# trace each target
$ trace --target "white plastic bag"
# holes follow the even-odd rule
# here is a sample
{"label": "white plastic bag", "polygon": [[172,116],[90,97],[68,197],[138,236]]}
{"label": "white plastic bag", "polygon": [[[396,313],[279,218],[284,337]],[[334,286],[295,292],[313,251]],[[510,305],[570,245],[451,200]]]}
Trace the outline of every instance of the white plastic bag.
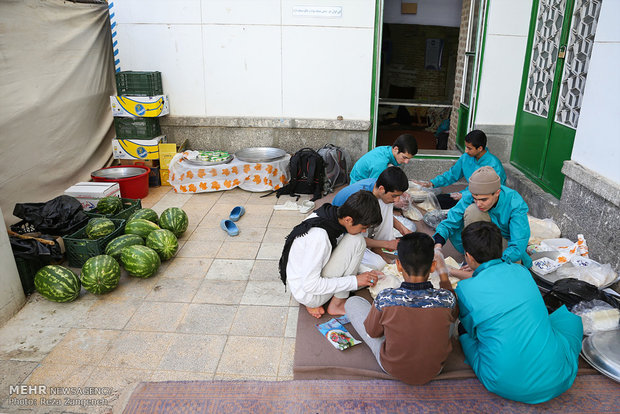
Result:
{"label": "white plastic bag", "polygon": [[620,311],[607,303],[596,299],[588,302],[580,302],[572,308],[571,312],[581,317],[582,319],[584,334],[586,335],[590,335],[596,332],[617,329],[619,328],[620,315]]}
{"label": "white plastic bag", "polygon": [[536,218],[528,215],[528,219],[530,228],[530,238],[528,244],[530,245],[535,244],[539,244],[542,240],[547,239],[556,239],[560,237],[561,233],[560,229],[557,225],[553,220],[548,218],[544,219]]}

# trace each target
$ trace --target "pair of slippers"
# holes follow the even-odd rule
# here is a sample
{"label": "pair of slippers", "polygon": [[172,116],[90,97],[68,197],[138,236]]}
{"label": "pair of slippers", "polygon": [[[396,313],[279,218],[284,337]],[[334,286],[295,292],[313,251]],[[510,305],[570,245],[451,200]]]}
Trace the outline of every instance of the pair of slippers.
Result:
{"label": "pair of slippers", "polygon": [[229,236],[235,236],[239,234],[239,230],[237,225],[235,224],[245,212],[245,208],[242,206],[237,206],[232,209],[228,219],[222,219],[220,223],[220,227],[227,232]]}

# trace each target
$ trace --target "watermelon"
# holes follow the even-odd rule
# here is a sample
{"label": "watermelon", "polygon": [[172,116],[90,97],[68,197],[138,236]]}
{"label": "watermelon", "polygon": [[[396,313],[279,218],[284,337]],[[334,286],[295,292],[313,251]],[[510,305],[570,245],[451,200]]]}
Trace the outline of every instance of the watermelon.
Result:
{"label": "watermelon", "polygon": [[125,234],[136,234],[145,239],[151,231],[161,229],[158,225],[148,220],[144,219],[134,219],[129,221],[128,221],[125,227]]}
{"label": "watermelon", "polygon": [[188,225],[188,217],[186,213],[181,209],[177,207],[170,207],[162,212],[160,216],[159,223],[161,228],[170,230],[176,237],[180,237],[187,229]]}
{"label": "watermelon", "polygon": [[176,237],[170,230],[164,229],[159,229],[151,232],[147,237],[146,242],[146,246],[156,251],[159,255],[162,261],[170,259],[176,252],[178,248],[178,242]]}
{"label": "watermelon", "polygon": [[80,278],[72,271],[65,267],[57,265],[47,265],[42,268],[35,274],[34,281],[35,288],[42,296],[51,301],[58,302],[69,302],[75,300],[79,295],[81,287]]}
{"label": "watermelon", "polygon": [[86,234],[89,239],[96,239],[107,236],[113,232],[116,228],[114,224],[110,219],[106,218],[93,218],[89,220],[89,221],[85,229]]}
{"label": "watermelon", "polygon": [[121,271],[118,262],[112,256],[106,255],[98,255],[87,260],[83,266],[81,272],[81,282],[83,287],[89,292],[95,294],[101,294],[109,292],[117,287],[119,283]]}
{"label": "watermelon", "polygon": [[141,278],[147,278],[153,276],[157,271],[161,263],[158,253],[148,247],[140,245],[132,245],[122,249],[121,254],[121,262],[130,275]]}
{"label": "watermelon", "polygon": [[120,261],[121,250],[125,247],[133,245],[144,245],[144,240],[139,236],[135,234],[125,234],[115,238],[108,243],[105,250],[105,254],[111,256],[115,259]]}
{"label": "watermelon", "polygon": [[97,204],[96,208],[99,213],[107,215],[112,215],[122,210],[123,206],[122,202],[120,198],[116,196],[108,196],[100,199]]}
{"label": "watermelon", "polygon": [[128,219],[128,221],[139,218],[148,220],[156,224],[158,223],[158,215],[154,210],[147,208],[143,208],[138,210],[131,214],[131,215]]}

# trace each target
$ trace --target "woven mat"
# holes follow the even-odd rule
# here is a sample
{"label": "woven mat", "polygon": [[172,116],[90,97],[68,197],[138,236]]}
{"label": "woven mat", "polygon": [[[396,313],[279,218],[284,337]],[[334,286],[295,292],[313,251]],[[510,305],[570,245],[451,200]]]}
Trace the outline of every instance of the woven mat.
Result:
{"label": "woven mat", "polygon": [[124,414],[153,413],[354,413],[360,412],[441,413],[531,413],[535,412],[574,413],[592,413],[617,412],[620,405],[620,388],[617,383],[600,375],[578,376],[570,390],[553,400],[533,406],[504,399],[488,392],[476,379],[435,381],[423,386],[409,386],[399,382],[378,380],[366,381],[283,381],[279,382],[241,381],[192,381],[148,383],[140,383],[132,394],[124,409]]}

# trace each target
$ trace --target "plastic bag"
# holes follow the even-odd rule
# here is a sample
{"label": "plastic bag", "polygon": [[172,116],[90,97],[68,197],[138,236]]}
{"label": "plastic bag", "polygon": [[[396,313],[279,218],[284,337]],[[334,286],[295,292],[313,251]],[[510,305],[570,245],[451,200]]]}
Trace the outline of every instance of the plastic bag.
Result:
{"label": "plastic bag", "polygon": [[544,219],[537,218],[527,215],[530,228],[530,238],[528,244],[530,245],[535,244],[539,244],[542,240],[549,239],[555,239],[560,237],[561,233],[560,229],[557,225],[553,220],[548,218]]}
{"label": "plastic bag", "polygon": [[335,319],[332,319],[325,323],[316,325],[317,329],[322,333],[333,346],[340,350],[345,350],[362,342],[355,339],[339,321]]}
{"label": "plastic bag", "polygon": [[562,266],[557,269],[557,273],[560,278],[573,278],[587,282],[599,288],[610,286],[617,279],[617,275],[612,269],[610,264],[606,264],[602,265],[595,261],[579,256],[573,256],[570,263],[574,266]]}
{"label": "plastic bag", "polygon": [[590,335],[596,332],[616,329],[619,327],[620,317],[620,311],[607,303],[600,300],[594,300],[586,302],[581,302],[574,306],[571,312],[581,317],[582,319],[584,334],[586,335]]}
{"label": "plastic bag", "polygon": [[448,210],[433,210],[428,212],[424,215],[423,220],[427,225],[433,229],[437,227],[440,222],[446,219],[448,214]]}
{"label": "plastic bag", "polygon": [[42,235],[37,233],[30,236],[46,240],[54,243],[52,244],[47,244],[33,238],[28,238],[26,239],[15,236],[10,236],[9,238],[14,257],[20,257],[24,259],[44,259],[50,262],[59,261],[63,259],[62,249],[58,241],[55,237],[47,235]]}
{"label": "plastic bag", "polygon": [[[81,203],[72,196],[62,195],[44,203],[19,203],[15,205],[13,215],[22,219],[26,222],[32,225],[35,230],[44,234],[55,235],[60,236],[69,234],[76,231],[88,222],[88,217],[83,210]],[[13,230],[19,233],[19,230]]]}
{"label": "plastic bag", "polygon": [[564,304],[570,309],[577,304],[583,301],[590,301],[597,299],[605,302],[615,307],[620,307],[620,302],[616,299],[606,295],[595,286],[586,282],[572,278],[564,278],[554,282],[549,292],[544,295],[544,300],[549,310],[553,311]]}

